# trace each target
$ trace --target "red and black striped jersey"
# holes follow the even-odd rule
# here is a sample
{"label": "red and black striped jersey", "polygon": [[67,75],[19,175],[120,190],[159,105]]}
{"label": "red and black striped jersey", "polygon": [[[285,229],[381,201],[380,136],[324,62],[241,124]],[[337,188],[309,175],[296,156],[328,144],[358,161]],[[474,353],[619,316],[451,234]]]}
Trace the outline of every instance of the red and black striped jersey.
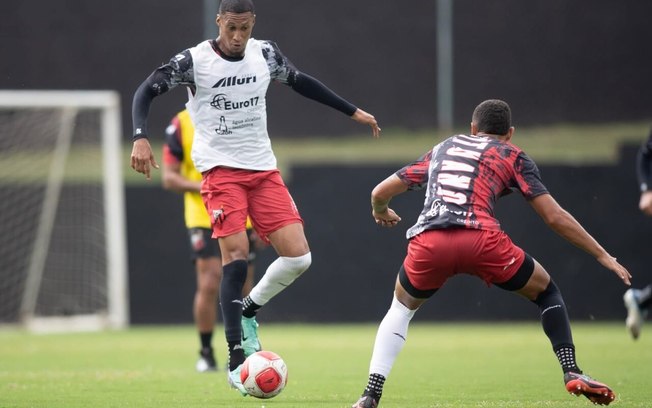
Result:
{"label": "red and black striped jersey", "polygon": [[396,172],[397,176],[407,184],[409,190],[427,189],[424,206],[416,224],[407,231],[408,239],[428,229],[463,228],[490,230],[500,230],[500,224],[494,214],[494,208],[497,198],[517,190],[528,200],[548,192],[541,180],[540,173],[534,161],[515,145],[489,137],[461,135],[455,135],[441,142],[419,159]]}

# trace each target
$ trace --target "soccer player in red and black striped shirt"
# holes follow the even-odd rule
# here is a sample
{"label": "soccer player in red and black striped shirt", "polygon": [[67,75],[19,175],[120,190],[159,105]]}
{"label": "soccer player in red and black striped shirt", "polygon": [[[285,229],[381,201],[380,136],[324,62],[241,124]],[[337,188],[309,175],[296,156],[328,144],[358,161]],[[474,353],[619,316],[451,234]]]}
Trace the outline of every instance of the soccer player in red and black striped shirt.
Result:
{"label": "soccer player in red and black striped shirt", "polygon": [[583,374],[575,361],[575,350],[567,311],[560,291],[544,268],[534,259],[511,241],[494,216],[494,205],[498,198],[513,191],[520,192],[550,228],[570,242],[594,256],[599,263],[616,274],[628,286],[631,276],[574,218],[557,203],[542,183],[537,165],[520,149],[510,142],[515,129],[511,126],[511,111],[507,103],[499,100],[486,100],[476,107],[472,117],[471,134],[452,136],[437,145],[417,161],[401,169],[377,185],[372,192],[372,213],[377,225],[394,227],[401,219],[388,205],[392,198],[408,190],[426,189],[425,204],[416,224],[407,231],[408,245],[407,255],[398,273],[393,301],[379,328],[370,365],[368,384],[361,397],[352,408],[376,408],[380,399],[384,382],[406,340],[408,325],[416,310],[452,276],[462,273],[476,276],[488,283],[519,294],[533,302],[540,308],[542,325],[563,370],[566,389],[575,395],[584,395],[594,403],[608,405],[616,396],[609,387]]}

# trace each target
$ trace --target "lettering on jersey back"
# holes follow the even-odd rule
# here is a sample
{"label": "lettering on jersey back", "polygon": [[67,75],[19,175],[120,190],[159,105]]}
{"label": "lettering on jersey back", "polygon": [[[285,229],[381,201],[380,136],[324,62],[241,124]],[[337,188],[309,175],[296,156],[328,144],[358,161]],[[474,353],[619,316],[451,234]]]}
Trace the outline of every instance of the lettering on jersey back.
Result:
{"label": "lettering on jersey back", "polygon": [[443,160],[442,163],[441,171],[457,171],[473,173],[475,169],[475,167],[471,165],[464,163],[457,162],[452,160]]}
{"label": "lettering on jersey back", "polygon": [[450,148],[446,151],[446,154],[453,156],[457,156],[471,159],[476,161],[480,158],[481,154],[481,152],[473,151],[455,146]]}
{"label": "lettering on jersey back", "polygon": [[489,140],[486,138],[468,137],[463,135],[453,136],[452,141],[455,145],[447,149],[445,153],[446,159],[442,160],[440,168],[438,170],[436,182],[436,195],[441,197],[442,200],[449,203],[460,205],[466,204],[468,200],[467,193],[472,180],[471,176],[464,175],[458,173],[470,173],[471,175],[476,171],[477,165],[469,164],[467,159],[478,162],[484,149],[488,146]]}

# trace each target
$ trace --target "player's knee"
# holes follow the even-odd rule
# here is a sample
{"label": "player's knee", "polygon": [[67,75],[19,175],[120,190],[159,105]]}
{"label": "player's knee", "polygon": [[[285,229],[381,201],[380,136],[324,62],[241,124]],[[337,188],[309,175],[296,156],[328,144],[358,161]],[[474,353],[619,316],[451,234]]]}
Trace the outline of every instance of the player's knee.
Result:
{"label": "player's knee", "polygon": [[197,291],[201,293],[204,296],[217,296],[219,288],[219,281],[215,279],[205,279],[199,281],[197,287]]}
{"label": "player's knee", "polygon": [[532,301],[540,307],[544,308],[549,306],[555,304],[563,305],[563,299],[560,290],[551,278],[546,288],[537,295]]}
{"label": "player's knee", "polygon": [[288,265],[288,269],[294,276],[294,278],[298,277],[310,267],[312,260],[311,256],[311,252],[309,252],[304,255],[297,257],[284,257],[284,259]]}

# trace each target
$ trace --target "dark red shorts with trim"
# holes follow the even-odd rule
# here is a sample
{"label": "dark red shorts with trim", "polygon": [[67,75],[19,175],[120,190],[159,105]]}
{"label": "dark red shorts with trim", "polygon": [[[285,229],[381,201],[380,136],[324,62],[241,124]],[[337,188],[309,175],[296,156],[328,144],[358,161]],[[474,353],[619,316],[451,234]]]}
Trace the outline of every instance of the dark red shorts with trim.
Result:
{"label": "dark red shorts with trim", "polygon": [[201,188],[202,198],[210,216],[214,238],[225,237],[245,230],[247,214],[251,218],[253,226],[259,235],[264,241],[269,242],[268,235],[284,226],[295,223],[304,223],[294,202],[278,170],[264,171],[258,171],[221,167],[216,167],[203,173]]}
{"label": "dark red shorts with trim", "polygon": [[476,276],[488,283],[504,283],[514,276],[524,261],[525,253],[521,248],[515,245],[503,231],[490,231],[471,229],[446,229],[444,230],[427,230],[412,238],[409,242],[407,255],[404,261],[404,268],[409,281],[417,290],[428,290],[441,288],[446,280],[454,275],[462,273]]}

